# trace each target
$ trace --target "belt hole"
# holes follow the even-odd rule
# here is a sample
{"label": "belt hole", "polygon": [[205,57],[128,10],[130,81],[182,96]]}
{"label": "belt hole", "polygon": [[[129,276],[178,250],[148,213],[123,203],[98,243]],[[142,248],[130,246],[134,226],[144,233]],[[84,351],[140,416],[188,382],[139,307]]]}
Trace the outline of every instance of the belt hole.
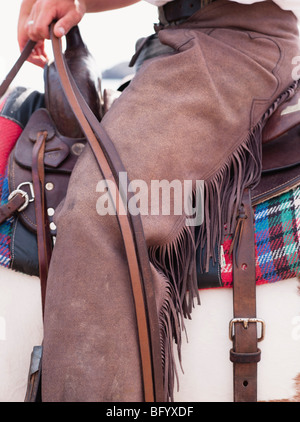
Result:
{"label": "belt hole", "polygon": [[248,381],[246,380],[243,381],[243,386],[246,387],[248,386]]}

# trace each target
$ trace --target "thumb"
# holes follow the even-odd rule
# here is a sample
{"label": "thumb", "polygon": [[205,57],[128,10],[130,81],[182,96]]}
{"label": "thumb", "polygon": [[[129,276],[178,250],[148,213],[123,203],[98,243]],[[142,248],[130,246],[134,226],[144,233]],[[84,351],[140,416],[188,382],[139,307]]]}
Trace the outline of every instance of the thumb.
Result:
{"label": "thumb", "polygon": [[68,13],[62,18],[57,21],[54,27],[54,32],[55,36],[59,38],[67,34],[71,28],[75,26],[80,22],[84,15],[85,14],[80,12],[80,11],[73,12],[75,11],[73,11]]}

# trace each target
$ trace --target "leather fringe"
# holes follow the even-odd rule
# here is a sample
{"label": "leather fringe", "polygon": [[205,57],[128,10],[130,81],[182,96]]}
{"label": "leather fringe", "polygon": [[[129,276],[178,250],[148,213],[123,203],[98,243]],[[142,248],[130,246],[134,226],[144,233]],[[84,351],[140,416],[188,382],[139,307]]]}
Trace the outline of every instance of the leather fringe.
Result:
{"label": "leather fringe", "polygon": [[[194,237],[189,229],[185,227],[182,232],[174,242],[161,247],[153,247],[149,252],[150,260],[164,281],[164,287],[165,293],[163,301],[159,311],[159,317],[160,339],[165,391],[165,401],[173,401],[175,377],[177,380],[177,386],[179,387],[177,372],[174,355],[174,341],[177,346],[177,354],[181,365],[181,353],[182,333],[185,329],[184,318],[186,317],[190,318],[191,309],[193,305],[193,301],[195,296],[199,299],[196,275],[196,263],[195,259],[196,255]],[[191,267],[192,272],[188,271]]]}
{"label": "leather fringe", "polygon": [[[216,245],[220,248],[223,242],[225,234],[230,234],[234,233],[237,221],[236,219],[241,202],[242,195],[245,188],[254,189],[260,181],[262,168],[262,131],[268,119],[284,101],[293,96],[300,85],[299,81],[295,81],[285,92],[281,94],[263,116],[261,120],[256,124],[249,133],[247,138],[228,159],[213,177],[205,182],[205,201],[204,222],[200,228],[196,241],[196,248],[201,248],[205,253],[200,254],[200,267],[203,272],[207,272],[209,268],[209,262],[211,258],[216,263],[216,255],[215,257]],[[205,261],[201,260],[201,256],[205,256]]]}
{"label": "leather fringe", "polygon": [[276,100],[263,116],[259,123],[250,131],[247,138],[228,159],[212,178],[205,181],[204,187],[205,203],[204,221],[196,237],[194,227],[184,226],[172,242],[162,245],[149,248],[149,260],[164,279],[166,284],[166,294],[159,313],[160,335],[164,374],[165,397],[167,401],[173,401],[174,395],[174,384],[176,378],[178,382],[177,370],[174,357],[173,342],[177,345],[178,358],[181,366],[181,332],[185,331],[184,318],[190,318],[195,299],[200,305],[196,271],[196,251],[198,247],[205,252],[199,256],[205,256],[200,263],[201,271],[208,272],[210,258],[216,261],[215,251],[216,245],[220,248],[225,234],[234,232],[239,207],[241,202],[242,194],[245,188],[254,188],[259,182],[261,175],[262,163],[261,159],[262,131],[266,122],[282,102],[293,96],[299,85],[297,80]]}

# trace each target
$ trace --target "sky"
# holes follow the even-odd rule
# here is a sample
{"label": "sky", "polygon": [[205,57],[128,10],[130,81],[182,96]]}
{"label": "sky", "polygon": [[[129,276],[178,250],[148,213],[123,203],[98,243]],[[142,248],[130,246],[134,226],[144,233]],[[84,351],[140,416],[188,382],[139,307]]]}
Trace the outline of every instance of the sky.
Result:
{"label": "sky", "polygon": [[[128,61],[134,53],[135,43],[138,38],[146,36],[153,32],[153,23],[157,21],[157,8],[144,1],[122,9],[94,14],[86,14],[79,25],[83,39],[96,60],[100,72],[115,65],[120,62]],[[16,61],[20,53],[17,41],[17,27],[18,17],[21,0],[0,0],[0,80],[2,80]],[[29,86],[35,89],[43,89],[43,70],[27,62],[20,71],[14,83],[25,86]],[[47,42],[47,50],[51,58],[51,45]]]}

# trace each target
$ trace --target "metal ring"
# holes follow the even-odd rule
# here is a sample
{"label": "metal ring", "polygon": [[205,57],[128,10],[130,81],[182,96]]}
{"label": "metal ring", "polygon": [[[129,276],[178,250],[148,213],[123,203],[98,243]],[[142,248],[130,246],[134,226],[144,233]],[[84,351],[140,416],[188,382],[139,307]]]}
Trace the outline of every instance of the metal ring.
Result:
{"label": "metal ring", "polygon": [[[20,189],[24,186],[28,186],[30,191],[31,198],[29,198],[29,203],[30,202],[33,202],[35,199],[34,191],[32,182],[22,182],[24,183],[20,183],[16,189],[19,190],[23,191],[23,189]],[[28,193],[28,198],[29,196],[29,194]]]}

